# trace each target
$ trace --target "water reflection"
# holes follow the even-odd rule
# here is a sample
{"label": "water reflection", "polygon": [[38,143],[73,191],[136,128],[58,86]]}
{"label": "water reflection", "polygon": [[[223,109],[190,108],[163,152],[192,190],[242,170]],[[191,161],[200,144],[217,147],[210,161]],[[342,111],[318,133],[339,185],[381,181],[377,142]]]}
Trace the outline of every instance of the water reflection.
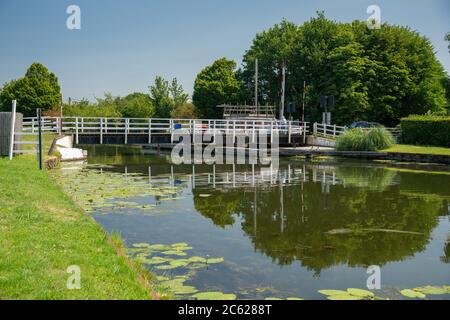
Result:
{"label": "water reflection", "polygon": [[[263,262],[259,256],[265,257],[273,265],[294,268],[299,263],[301,267],[322,280],[333,283],[333,276],[323,276],[324,271],[333,268],[364,268],[370,265],[390,266],[401,266],[398,270],[392,271],[392,277],[401,278],[404,273],[417,274],[423,268],[434,271],[426,276],[437,284],[447,283],[450,279],[447,265],[450,261],[448,220],[450,204],[450,169],[442,166],[432,168],[413,165],[323,159],[319,161],[281,161],[278,170],[249,165],[188,165],[172,166],[167,158],[159,156],[144,157],[138,153],[124,154],[123,150],[112,157],[97,151],[94,156],[92,152],[88,162],[113,165],[103,169],[122,173],[126,176],[135,174],[150,185],[169,185],[179,188],[184,196],[190,197],[189,201],[178,202],[179,206],[173,208],[174,213],[193,210],[196,216],[175,216],[162,220],[153,220],[144,226],[129,227],[134,236],[142,227],[146,234],[138,237],[140,241],[157,242],[173,237],[189,242],[195,247],[208,247],[224,256],[227,263],[253,270],[258,265],[265,270],[264,275],[276,279],[279,283],[286,282],[285,287],[296,286],[295,273],[279,275]],[[102,222],[114,229],[123,228],[124,220],[108,220],[107,216]],[[249,251],[242,246],[230,247],[229,238],[250,243],[253,251]],[[159,240],[151,228],[158,228],[170,225]],[[225,274],[229,285],[233,283],[231,271],[220,270],[223,278]],[[235,282],[262,281],[258,279],[250,280],[250,272]],[[198,222],[198,216],[212,223],[213,227]],[[345,277],[345,271],[341,271],[335,273]],[[246,262],[250,255],[255,263]],[[198,224],[185,227],[191,221]],[[317,288],[325,288],[330,286],[323,284]],[[237,227],[241,233],[235,233]],[[412,283],[418,285],[428,283]]]}

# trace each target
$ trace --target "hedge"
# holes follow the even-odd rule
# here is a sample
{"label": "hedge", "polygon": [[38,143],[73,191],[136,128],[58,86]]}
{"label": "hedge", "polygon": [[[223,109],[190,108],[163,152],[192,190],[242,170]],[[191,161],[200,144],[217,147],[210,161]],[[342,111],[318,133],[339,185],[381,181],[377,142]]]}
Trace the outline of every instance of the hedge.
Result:
{"label": "hedge", "polygon": [[401,135],[402,143],[409,144],[426,145],[435,146],[450,147],[450,116],[442,117],[443,116],[420,115],[414,115],[401,120],[402,137]]}

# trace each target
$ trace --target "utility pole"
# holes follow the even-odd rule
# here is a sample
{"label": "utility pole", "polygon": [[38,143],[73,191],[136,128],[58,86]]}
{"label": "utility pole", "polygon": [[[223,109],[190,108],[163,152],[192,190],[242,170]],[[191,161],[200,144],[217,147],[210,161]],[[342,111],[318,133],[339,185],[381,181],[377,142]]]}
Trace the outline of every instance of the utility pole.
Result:
{"label": "utility pole", "polygon": [[286,72],[286,66],[284,61],[283,60],[282,67],[282,78],[281,99],[280,112],[279,116],[280,120],[283,120],[284,118],[285,97],[285,90]]}
{"label": "utility pole", "polygon": [[258,97],[258,59],[256,59],[255,62],[255,106],[257,117],[259,117]]}

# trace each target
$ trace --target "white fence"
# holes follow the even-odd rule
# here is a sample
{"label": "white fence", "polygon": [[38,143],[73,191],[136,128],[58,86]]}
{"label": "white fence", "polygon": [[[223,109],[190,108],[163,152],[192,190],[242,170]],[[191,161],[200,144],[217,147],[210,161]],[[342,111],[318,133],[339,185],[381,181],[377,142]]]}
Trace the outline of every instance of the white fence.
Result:
{"label": "white fence", "polygon": [[[232,120],[204,119],[159,119],[153,118],[149,119],[137,118],[96,118],[74,117],[44,117],[42,130],[45,132],[64,133],[70,133],[75,134],[77,143],[79,134],[99,134],[101,143],[104,134],[121,134],[125,136],[125,144],[129,134],[143,134],[147,135],[150,144],[152,134],[171,134],[172,136],[183,134],[199,134],[205,132],[209,132],[213,134],[232,134],[233,136],[265,133],[272,136],[276,134],[281,135],[287,135],[290,142],[292,136],[297,136],[306,135],[309,128],[308,123],[303,123],[296,121],[263,120],[259,119],[255,120]],[[23,126],[24,130],[33,133],[37,130],[37,118],[24,118]]]}
{"label": "white fence", "polygon": [[[346,127],[334,125],[330,125],[317,123],[313,123],[313,133],[314,135],[321,136],[329,138],[335,138],[344,133],[349,129]],[[394,140],[398,141],[398,140],[401,135],[401,128],[397,127],[398,128],[388,128],[384,127],[384,129],[390,132],[394,138]],[[366,130],[370,130],[370,128],[366,128],[368,129],[363,129]]]}

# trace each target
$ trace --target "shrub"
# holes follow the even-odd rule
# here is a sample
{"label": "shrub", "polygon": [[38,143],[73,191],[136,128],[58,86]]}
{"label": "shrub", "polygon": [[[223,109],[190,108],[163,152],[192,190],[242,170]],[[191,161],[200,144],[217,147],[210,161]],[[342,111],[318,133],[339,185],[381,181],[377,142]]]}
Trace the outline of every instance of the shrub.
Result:
{"label": "shrub", "polygon": [[450,147],[450,116],[423,115],[415,115],[401,119],[402,137],[402,142],[406,144],[431,145],[434,146]]}
{"label": "shrub", "polygon": [[343,134],[338,137],[337,142],[337,151],[373,151],[382,150],[388,148],[394,144],[394,140],[392,136],[388,131],[383,128],[376,128],[369,130],[364,130],[360,128],[352,129]]}

